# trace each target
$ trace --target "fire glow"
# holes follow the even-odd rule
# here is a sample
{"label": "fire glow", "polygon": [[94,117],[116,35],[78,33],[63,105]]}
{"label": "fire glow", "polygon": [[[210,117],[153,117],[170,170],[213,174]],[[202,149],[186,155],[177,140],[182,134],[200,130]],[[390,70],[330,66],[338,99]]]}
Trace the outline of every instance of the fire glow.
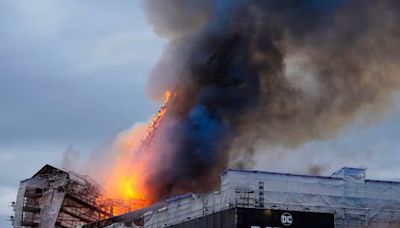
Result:
{"label": "fire glow", "polygon": [[119,136],[116,143],[116,149],[119,155],[105,186],[107,192],[109,197],[117,199],[121,199],[127,204],[128,204],[131,210],[138,209],[147,206],[156,200],[151,191],[151,187],[146,183],[149,175],[149,169],[151,169],[152,163],[157,152],[152,150],[150,147],[151,142],[155,135],[155,134],[167,112],[167,106],[171,97],[171,92],[167,91],[165,94],[165,98],[164,103],[161,108],[148,125],[149,126],[137,126]]}

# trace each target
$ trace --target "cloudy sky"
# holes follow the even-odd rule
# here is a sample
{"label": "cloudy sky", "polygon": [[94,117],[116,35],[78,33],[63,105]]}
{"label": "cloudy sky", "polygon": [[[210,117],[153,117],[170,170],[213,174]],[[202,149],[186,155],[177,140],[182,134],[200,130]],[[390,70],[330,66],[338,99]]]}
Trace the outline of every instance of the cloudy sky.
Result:
{"label": "cloudy sky", "polygon": [[[132,0],[109,1],[105,0],[88,1],[72,0],[57,1],[51,0],[0,0],[0,227],[9,227],[10,223],[6,221],[11,212],[8,206],[15,198],[19,181],[30,176],[46,163],[59,164],[66,149],[71,145],[84,156],[89,154],[101,144],[136,122],[146,120],[158,109],[159,104],[146,96],[146,77],[162,51],[164,42],[155,35],[146,21],[138,1]],[[320,166],[323,174],[329,173],[341,166],[355,166],[367,168],[369,178],[400,179],[400,107],[394,106],[394,111],[367,127],[356,123],[343,131],[339,137],[328,141],[312,142],[296,149],[278,148],[265,148],[272,152],[261,155],[256,168],[275,171],[306,172],[307,167],[314,164]],[[306,158],[307,164],[297,164],[300,158]]]}
{"label": "cloudy sky", "polygon": [[0,192],[0,227],[10,227],[6,220],[11,211],[8,206],[14,199],[19,181],[30,176],[45,163],[55,164],[59,163],[65,150],[71,145],[84,155],[90,153],[97,146],[138,121],[145,120],[158,109],[159,104],[147,98],[145,91],[146,76],[160,54],[164,42],[156,37],[147,23],[137,1],[129,0],[109,1],[103,0],[89,1],[71,0],[65,1],[43,0],[34,1],[28,0],[1,0],[0,5]]}

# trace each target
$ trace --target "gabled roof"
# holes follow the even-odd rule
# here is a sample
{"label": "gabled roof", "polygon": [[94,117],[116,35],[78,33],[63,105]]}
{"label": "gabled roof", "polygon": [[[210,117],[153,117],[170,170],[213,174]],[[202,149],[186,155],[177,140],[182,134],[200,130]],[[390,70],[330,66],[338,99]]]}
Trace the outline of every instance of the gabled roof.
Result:
{"label": "gabled roof", "polygon": [[39,171],[32,176],[32,178],[37,176],[39,175],[53,173],[64,173],[68,174],[69,173],[65,171],[54,167],[48,164],[46,164],[46,165],[42,167]]}

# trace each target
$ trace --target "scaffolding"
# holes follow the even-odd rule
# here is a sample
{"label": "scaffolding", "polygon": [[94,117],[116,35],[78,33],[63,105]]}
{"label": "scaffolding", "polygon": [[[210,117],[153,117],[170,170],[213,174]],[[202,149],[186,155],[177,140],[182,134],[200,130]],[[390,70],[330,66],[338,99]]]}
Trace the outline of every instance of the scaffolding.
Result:
{"label": "scaffolding", "polygon": [[81,176],[46,165],[30,179],[22,181],[19,190],[15,207],[14,227],[57,227],[66,228],[75,227],[101,220],[130,211],[131,207],[125,202],[121,200],[116,200],[107,198],[103,189],[95,182],[87,176]]}
{"label": "scaffolding", "polygon": [[[64,228],[82,226],[85,224],[106,220],[116,215],[120,215],[141,207],[145,203],[140,200],[129,200],[127,201],[107,198],[103,188],[90,178],[91,177],[78,175],[72,172],[61,170],[47,164],[30,179],[22,181],[19,190],[15,207],[15,216],[12,218],[14,227],[62,227]],[[148,127],[147,131],[138,148],[139,152],[147,150],[151,143],[167,112],[167,107],[171,101],[171,96],[175,96],[173,92],[167,91],[164,103]]]}

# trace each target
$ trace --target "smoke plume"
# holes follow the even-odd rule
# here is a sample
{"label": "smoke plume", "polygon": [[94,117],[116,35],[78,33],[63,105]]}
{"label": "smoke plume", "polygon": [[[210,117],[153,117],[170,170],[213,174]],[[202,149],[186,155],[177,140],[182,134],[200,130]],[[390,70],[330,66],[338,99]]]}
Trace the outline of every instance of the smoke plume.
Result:
{"label": "smoke plume", "polygon": [[162,56],[149,78],[149,93],[154,97],[160,97],[168,89],[174,89],[175,95],[170,105],[166,118],[153,146],[158,157],[149,171],[148,183],[159,198],[185,191],[207,191],[218,183],[218,173],[232,164],[242,168],[251,163],[255,145],[270,144],[294,148],[310,141],[334,137],[338,132],[355,119],[360,112],[367,112],[373,115],[389,109],[392,94],[400,85],[400,1],[396,0],[328,0],[144,0],[143,4],[148,20],[152,24],[154,31],[168,41]]}

